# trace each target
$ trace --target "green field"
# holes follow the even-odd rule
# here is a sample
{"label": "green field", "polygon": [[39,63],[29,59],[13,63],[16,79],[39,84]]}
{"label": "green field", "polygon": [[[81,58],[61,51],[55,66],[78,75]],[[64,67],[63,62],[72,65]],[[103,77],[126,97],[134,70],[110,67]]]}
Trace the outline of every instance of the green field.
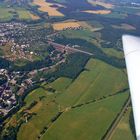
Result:
{"label": "green field", "polygon": [[32,19],[30,15],[30,12],[25,9],[16,9],[16,11],[19,17],[19,19],[24,20],[31,20]]}
{"label": "green field", "polygon": [[126,140],[124,139],[129,140],[135,140],[134,135],[132,133],[129,122],[130,121],[130,117],[131,109],[129,108],[126,114],[125,114],[120,122],[116,128],[111,138],[109,139],[112,140]]}
{"label": "green field", "polygon": [[[37,104],[27,111],[31,113],[36,113],[32,117],[27,123],[23,123],[18,131],[17,140],[23,140],[28,139],[33,140],[37,139],[45,126],[46,128],[51,122],[52,126],[48,130],[43,136],[43,140],[48,139],[53,140],[57,140],[57,137],[62,140],[66,138],[61,134],[63,134],[71,140],[84,138],[87,137],[87,140],[93,139],[93,134],[97,133],[97,140],[102,137],[113,120],[122,107],[128,96],[127,92],[122,92],[118,95],[114,95],[117,92],[121,91],[127,87],[127,79],[125,75],[121,70],[111,66],[99,60],[94,59],[90,59],[85,67],[85,70],[74,80],[67,78],[63,77],[59,78],[53,82],[48,84],[44,83],[38,88],[32,91],[25,99],[25,106],[19,111],[20,113],[23,109],[27,109],[33,102],[33,101],[37,101]],[[79,104],[83,104],[82,107],[75,108],[63,113],[63,115],[54,123],[50,121],[54,118],[59,111],[66,110],[70,106],[77,105]],[[19,118],[18,112],[11,120],[12,124],[15,122],[15,118]],[[88,102],[93,100],[97,101],[89,104],[85,104]],[[99,117],[103,113],[105,118]],[[61,131],[57,131],[60,127],[61,124]],[[93,131],[92,135],[90,136],[91,131]],[[78,129],[83,127],[85,129]],[[78,136],[82,133],[81,137]],[[86,128],[89,126],[89,129]],[[96,130],[96,126],[98,126]],[[108,96],[112,95],[114,96]]]}
{"label": "green field", "polygon": [[113,48],[102,48],[103,52],[104,52],[108,55],[112,57],[112,56],[115,57],[120,58],[120,59],[124,58],[124,53],[122,51],[118,51]]}
{"label": "green field", "polygon": [[61,93],[65,91],[72,81],[71,79],[63,77],[56,79],[53,83],[49,84],[42,85],[44,86],[42,87],[49,88],[50,87],[56,90],[56,93]]}
{"label": "green field", "polygon": [[35,20],[39,19],[35,17],[37,16],[30,16],[33,14],[29,13],[31,12],[25,9],[19,8],[15,7],[17,8],[11,8],[10,6],[10,8],[4,5],[1,5],[0,8],[0,21],[10,21],[16,14],[16,19],[18,15],[18,18],[21,20]]}
{"label": "green field", "polygon": [[113,94],[122,90],[128,87],[127,81],[127,77],[126,76],[121,70],[116,68],[101,61],[100,60],[90,59],[85,68],[88,69],[81,73],[69,87],[66,91],[57,98],[57,101],[63,106],[70,106],[76,104],[82,103],[90,100],[99,98],[104,96],[108,96],[109,94]]}
{"label": "green field", "polygon": [[[52,83],[48,85],[43,85],[41,86],[45,88],[40,88],[39,88],[35,90],[30,93],[29,94],[25,100],[26,106],[29,106],[34,100],[39,102],[29,111],[33,112],[38,114],[34,116],[33,116],[31,120],[29,120],[29,122],[25,124],[23,124],[19,130],[17,138],[19,140],[24,140],[29,138],[31,140],[35,140],[39,135],[41,131],[48,123],[54,115],[56,115],[59,110],[58,109],[58,105],[53,101],[55,97],[55,94],[51,93],[44,89],[50,87],[55,88],[57,92],[58,93],[62,91],[70,84],[71,80],[72,79],[64,78],[60,78],[58,79]],[[42,98],[42,100],[39,99]],[[62,86],[59,86],[60,85]]]}
{"label": "green field", "polygon": [[14,10],[11,8],[7,8],[3,6],[0,6],[0,21],[8,21],[12,19],[13,18],[13,14],[11,12]]}
{"label": "green field", "polygon": [[88,140],[101,140],[101,139],[106,132],[109,127],[116,116],[120,111],[125,102],[128,97],[128,94],[126,93],[122,93],[122,94],[111,97],[107,99],[103,100],[99,102],[93,103],[76,108],[64,113],[63,114],[48,130],[44,135],[41,140]]}
{"label": "green field", "polygon": [[96,31],[97,32],[91,30],[100,30],[104,27],[95,27],[97,26],[93,27],[93,29],[89,29],[77,30],[71,30],[61,31],[61,35],[65,36],[66,38],[75,39],[82,39],[92,43],[95,45],[100,47],[101,46],[100,43],[102,41],[101,38],[101,33]]}

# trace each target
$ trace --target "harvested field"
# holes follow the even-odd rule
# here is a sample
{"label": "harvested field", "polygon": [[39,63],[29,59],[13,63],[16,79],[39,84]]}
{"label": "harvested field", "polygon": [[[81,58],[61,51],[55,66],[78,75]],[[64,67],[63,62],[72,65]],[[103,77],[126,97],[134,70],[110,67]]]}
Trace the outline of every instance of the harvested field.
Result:
{"label": "harvested field", "polygon": [[36,20],[40,19],[40,17],[31,13],[29,13],[30,17],[34,20]]}
{"label": "harvested field", "polygon": [[[64,6],[60,4],[55,4],[51,3],[47,2],[44,0],[34,0],[33,3],[34,4],[39,6],[39,10],[43,12],[48,12],[48,15],[51,16],[65,16],[60,12],[58,11],[58,7],[62,7]],[[53,7],[54,5],[58,6],[57,7]]]}
{"label": "harvested field", "polygon": [[111,10],[85,10],[87,11],[82,11],[84,12],[94,14],[99,14],[104,15],[112,13],[111,12]]}
{"label": "harvested field", "polygon": [[102,6],[108,9],[111,9],[115,6],[113,4],[109,3],[102,2],[98,0],[88,0],[89,3],[95,6],[97,5]]}
{"label": "harvested field", "polygon": [[65,22],[55,23],[53,24],[53,28],[56,30],[62,30],[68,28],[77,28],[81,26],[79,22],[75,21],[71,21],[69,22]]}

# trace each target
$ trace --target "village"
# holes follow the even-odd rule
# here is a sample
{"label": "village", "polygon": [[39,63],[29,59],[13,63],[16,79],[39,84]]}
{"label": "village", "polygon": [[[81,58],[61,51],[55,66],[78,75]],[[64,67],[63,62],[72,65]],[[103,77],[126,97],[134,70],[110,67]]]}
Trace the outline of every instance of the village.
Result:
{"label": "village", "polygon": [[[72,45],[67,44],[66,46],[56,43],[53,42],[53,37],[59,36],[59,32],[51,32],[50,34],[43,30],[39,30],[36,32],[33,30],[27,27],[27,25],[20,23],[10,22],[12,23],[0,23],[0,47],[2,48],[6,48],[9,44],[9,52],[8,54],[6,49],[6,55],[0,57],[6,58],[6,59],[12,61],[10,62],[15,62],[15,60],[20,59],[29,60],[27,61],[33,62],[33,56],[42,56],[48,51],[47,57],[45,57],[45,63],[50,62],[52,62],[47,66],[43,66],[39,68],[36,67],[30,70],[26,71],[10,71],[6,69],[0,69],[0,75],[6,76],[7,80],[0,85],[0,117],[4,117],[8,115],[20,105],[19,100],[19,98],[21,98],[25,96],[28,89],[32,88],[33,87],[38,83],[45,81],[49,80],[48,79],[41,77],[38,79],[34,78],[37,76],[38,78],[38,73],[48,73],[55,69],[55,68],[63,63],[65,63],[67,55],[70,53],[78,52],[90,55],[94,55],[92,54],[75,48],[79,48],[81,46],[75,45],[77,44],[70,46]],[[71,28],[71,30],[78,30],[82,28],[80,27],[76,28]],[[36,46],[39,48],[38,52],[34,51],[34,48],[36,48]],[[41,50],[42,48],[44,49],[45,47],[45,50]],[[44,46],[41,44],[45,44]],[[38,44],[36,45],[32,45],[34,44]],[[46,49],[47,46],[47,50]]]}

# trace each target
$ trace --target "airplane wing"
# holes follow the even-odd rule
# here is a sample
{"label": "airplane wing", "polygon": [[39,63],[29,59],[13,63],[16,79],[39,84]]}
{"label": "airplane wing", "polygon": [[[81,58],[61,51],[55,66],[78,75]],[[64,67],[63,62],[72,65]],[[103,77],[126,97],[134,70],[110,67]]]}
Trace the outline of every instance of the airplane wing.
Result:
{"label": "airplane wing", "polygon": [[122,39],[123,41],[123,45],[125,57],[126,64],[128,76],[128,78],[130,89],[131,96],[132,102],[133,112],[134,116],[135,128],[136,132],[137,140],[140,140],[140,38],[138,37],[133,36],[129,35],[123,35]]}

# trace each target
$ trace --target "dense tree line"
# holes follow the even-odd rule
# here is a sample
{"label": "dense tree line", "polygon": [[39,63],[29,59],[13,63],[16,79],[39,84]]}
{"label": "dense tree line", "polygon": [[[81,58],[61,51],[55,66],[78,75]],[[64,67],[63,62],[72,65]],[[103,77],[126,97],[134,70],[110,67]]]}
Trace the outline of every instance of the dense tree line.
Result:
{"label": "dense tree line", "polygon": [[119,59],[115,57],[111,57],[104,53],[101,49],[97,47],[93,44],[85,40],[81,39],[73,39],[67,38],[63,36],[59,37],[61,38],[56,38],[55,40],[56,42],[61,44],[61,43],[65,45],[67,44],[78,45],[80,46],[80,49],[85,50],[85,51],[93,53],[93,57],[97,59],[101,60],[113,66],[120,68],[125,68],[125,63],[124,59]]}
{"label": "dense tree line", "polygon": [[69,55],[66,60],[66,62],[60,65],[55,72],[48,74],[46,76],[47,79],[55,79],[62,76],[72,78],[72,79],[76,78],[79,74],[80,73],[84,70],[84,67],[88,60],[89,60],[90,56],[89,56],[85,54],[78,53],[74,53],[70,55]]}

